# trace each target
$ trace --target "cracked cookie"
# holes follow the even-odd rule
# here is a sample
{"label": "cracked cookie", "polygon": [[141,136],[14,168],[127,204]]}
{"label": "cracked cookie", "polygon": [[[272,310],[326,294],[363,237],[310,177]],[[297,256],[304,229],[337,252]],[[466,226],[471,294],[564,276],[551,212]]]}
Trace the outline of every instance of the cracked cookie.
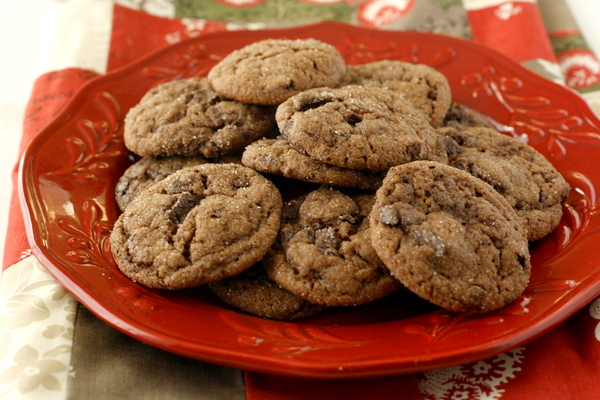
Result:
{"label": "cracked cookie", "polygon": [[415,108],[421,111],[428,119],[432,126],[436,126],[443,120],[451,105],[451,89],[446,77],[430,66],[394,60],[382,60],[374,62],[356,65],[349,65],[339,85],[358,85],[366,87],[380,87],[396,91],[403,94],[407,101]]}
{"label": "cracked cookie", "polygon": [[390,273],[381,261],[371,246],[370,241],[368,215],[374,199],[373,195],[357,195],[351,197],[337,190],[325,188],[320,188],[285,204],[282,216],[282,226],[276,242],[262,261],[269,277],[287,290],[313,303],[331,306],[346,306],[362,304],[380,299],[399,289],[401,285]]}
{"label": "cracked cookie", "polygon": [[508,305],[521,295],[529,280],[531,269],[529,250],[525,232],[514,211],[503,197],[487,184],[464,171],[436,162],[418,161],[391,168],[381,187],[376,193],[376,200],[370,216],[372,245],[391,273],[410,290],[421,297],[441,307],[457,312],[478,313],[491,311]]}
{"label": "cracked cookie", "polygon": [[412,161],[434,157],[438,151],[437,135],[423,114],[415,109],[398,93],[391,90],[350,85],[340,88],[320,88],[304,91],[288,99],[277,108],[276,119],[281,135],[296,147],[322,162],[344,168],[357,169],[386,170],[392,166]]}
{"label": "cracked cookie", "polygon": [[131,279],[151,288],[166,289],[179,289],[201,285],[240,273],[254,264],[267,252],[276,238],[280,223],[282,201],[280,193],[274,184],[252,169],[236,164],[204,164],[177,171],[139,194],[117,219],[110,237],[111,249],[115,260],[120,270]]}
{"label": "cracked cookie", "polygon": [[448,154],[448,164],[465,171],[489,184],[506,199],[516,212],[522,222],[530,241],[539,240],[553,231],[559,223],[563,213],[562,206],[568,195],[570,186],[564,178],[544,156],[532,147],[515,138],[501,133],[492,128],[480,127],[464,127],[460,128],[441,128],[436,131],[454,143]]}
{"label": "cracked cookie", "polygon": [[356,170],[334,166],[317,160],[297,150],[286,140],[282,138],[274,139],[261,139],[247,146],[242,156],[242,161],[245,165],[262,172],[284,176],[290,178],[314,183],[340,187],[368,190],[376,190],[380,185],[384,176],[384,172],[373,172],[366,170]]}
{"label": "cracked cookie", "polygon": [[336,85],[339,81],[346,68],[345,61],[339,52],[332,45],[313,39],[299,39],[295,40],[275,39],[269,39],[253,43],[229,54],[210,70],[208,77],[215,90],[227,97],[248,103],[257,104],[277,105],[296,93],[311,88]]}
{"label": "cracked cookie", "polygon": [[144,157],[128,167],[120,178],[115,188],[115,198],[120,210],[123,211],[136,195],[153,184],[165,178],[175,172],[186,167],[203,164],[210,161],[202,156],[194,157],[171,156],[173,157]]}
{"label": "cracked cookie", "polygon": [[170,156],[174,155],[193,156],[199,155],[210,158],[239,151],[249,143],[266,135],[274,125],[273,108],[247,104],[226,98],[214,91],[206,78],[188,78],[188,79],[164,83],[146,93],[138,104],[130,109],[125,118],[124,133],[125,144],[128,149],[140,156]]}
{"label": "cracked cookie", "polygon": [[327,308],[326,306],[314,304],[284,289],[269,278],[260,262],[240,274],[209,284],[209,288],[225,303],[244,312],[264,318],[276,320],[293,320],[310,317],[318,314]]}

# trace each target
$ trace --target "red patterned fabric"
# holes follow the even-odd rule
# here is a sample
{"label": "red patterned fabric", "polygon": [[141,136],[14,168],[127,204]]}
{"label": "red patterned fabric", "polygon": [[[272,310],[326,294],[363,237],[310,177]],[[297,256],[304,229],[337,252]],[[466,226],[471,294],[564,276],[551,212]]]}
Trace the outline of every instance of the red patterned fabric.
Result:
{"label": "red patterned fabric", "polygon": [[113,16],[113,26],[107,71],[112,71],[164,46],[189,38],[212,32],[225,31],[227,26],[223,23],[214,21],[200,21],[181,19],[174,19],[162,18],[121,6],[115,4]]}
{"label": "red patterned fabric", "polygon": [[[506,388],[501,400],[520,400],[524,398],[535,399],[600,399],[600,386],[597,382],[600,371],[600,337],[593,331],[600,332],[598,328],[600,321],[592,316],[587,307],[574,316],[545,335],[526,345],[523,360],[516,379],[512,380]],[[523,397],[524,392],[527,396]]]}
{"label": "red patterned fabric", "polygon": [[[88,80],[99,75],[95,73],[79,69],[70,68],[63,70],[44,74],[36,80],[25,112],[23,132],[20,153],[27,144],[65,106],[78,88]],[[3,269],[7,268],[29,254],[30,247],[25,232],[25,228],[19,200],[15,190],[12,195],[9,212],[8,231],[3,260]],[[13,187],[17,187],[17,165],[13,172]]]}
{"label": "red patterned fabric", "polygon": [[539,11],[535,3],[522,1],[508,1],[496,6],[469,11],[468,15],[474,40],[498,50],[515,61],[520,62],[535,59],[541,59],[556,62],[554,53],[548,40],[538,40],[538,38],[547,36]]}

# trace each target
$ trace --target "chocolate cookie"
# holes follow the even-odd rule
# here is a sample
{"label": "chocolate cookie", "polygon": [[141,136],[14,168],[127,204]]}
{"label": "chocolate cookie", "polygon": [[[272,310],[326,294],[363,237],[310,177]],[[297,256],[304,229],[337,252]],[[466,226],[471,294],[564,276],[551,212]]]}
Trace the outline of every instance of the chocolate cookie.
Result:
{"label": "chocolate cookie", "polygon": [[486,118],[474,111],[456,102],[452,102],[451,106],[443,120],[440,124],[440,127],[453,127],[457,128],[468,127],[483,127],[494,128],[490,121],[486,120]]}
{"label": "chocolate cookie", "polygon": [[305,91],[288,99],[277,108],[276,118],[281,134],[295,146],[317,160],[344,168],[357,169],[386,170],[394,165],[432,157],[437,147],[437,138],[434,130],[422,113],[416,110],[397,92],[379,88],[367,88],[353,85],[340,88],[319,88]]}
{"label": "chocolate cookie", "polygon": [[446,77],[441,73],[430,66],[394,60],[382,60],[364,64],[348,66],[345,74],[342,78],[340,85],[359,85],[367,87],[381,87],[397,91],[403,94],[411,105],[425,114],[432,126],[436,126],[443,120],[451,105],[451,89]]}
{"label": "chocolate cookie", "polygon": [[453,128],[438,129],[438,132],[454,142],[453,150],[449,155],[449,164],[465,171],[486,182],[502,195],[515,210],[527,232],[527,237],[530,241],[541,239],[555,229],[563,215],[562,204],[567,198],[570,187],[564,178],[546,158],[532,147],[515,138],[501,133],[492,128],[478,127],[464,127],[459,129]]}
{"label": "chocolate cookie", "polygon": [[419,161],[391,168],[376,195],[376,201],[370,217],[372,245],[391,273],[409,289],[421,297],[439,306],[453,311],[470,313],[491,311],[505,306],[519,297],[527,285],[531,270],[529,249],[524,230],[515,213],[505,199],[484,182],[463,171],[437,162]]}
{"label": "chocolate cookie", "polygon": [[121,211],[123,211],[136,195],[153,184],[165,178],[175,172],[186,167],[203,164],[210,161],[202,156],[192,157],[172,156],[174,157],[143,157],[128,168],[120,178],[115,188],[115,198]]}
{"label": "chocolate cookie", "polygon": [[321,188],[293,201],[286,203],[284,207],[282,225],[277,241],[263,260],[263,265],[270,278],[287,290],[313,303],[331,306],[345,306],[362,304],[382,298],[399,289],[401,285],[389,272],[370,245],[368,215],[374,199],[372,195],[359,195],[351,197],[337,190]]}
{"label": "chocolate cookie", "polygon": [[245,165],[262,172],[283,176],[294,179],[315,183],[341,187],[369,190],[376,190],[380,185],[384,176],[384,172],[373,172],[366,170],[356,170],[338,167],[319,161],[297,150],[285,139],[279,138],[277,139],[261,139],[249,145],[243,153],[242,161]]}
{"label": "chocolate cookie", "polygon": [[117,220],[110,237],[112,253],[120,270],[131,279],[152,288],[165,289],[178,289],[196,286],[222,279],[240,273],[254,264],[266,253],[276,237],[279,228],[282,204],[281,195],[273,184],[254,170],[237,164],[203,164],[186,168],[176,172],[137,195]]}
{"label": "chocolate cookie", "polygon": [[264,136],[274,126],[273,109],[269,107],[251,105],[228,99],[214,91],[206,78],[191,78],[164,83],[149,91],[126,115],[124,129],[124,138],[126,147],[139,156],[170,156],[174,155],[193,156],[199,155],[211,158],[241,150],[249,143]]}
{"label": "chocolate cookie", "polygon": [[316,315],[325,310],[326,306],[318,305],[305,300],[282,288],[268,277],[262,266],[259,262],[258,264],[235,276],[223,279],[209,284],[209,288],[222,300],[227,304],[244,312],[264,318],[278,320],[295,320]]}
{"label": "chocolate cookie", "polygon": [[227,97],[248,103],[259,104],[277,105],[296,93],[311,88],[336,85],[339,81],[346,68],[344,59],[334,47],[326,43],[313,39],[299,39],[295,40],[275,39],[269,39],[254,43],[232,52],[210,70],[208,77],[215,90]]}

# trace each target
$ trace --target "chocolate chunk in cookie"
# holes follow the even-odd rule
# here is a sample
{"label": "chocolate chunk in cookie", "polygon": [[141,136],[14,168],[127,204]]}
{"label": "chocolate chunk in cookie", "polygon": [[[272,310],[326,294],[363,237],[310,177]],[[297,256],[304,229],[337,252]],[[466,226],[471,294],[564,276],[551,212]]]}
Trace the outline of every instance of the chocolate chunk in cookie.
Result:
{"label": "chocolate chunk in cookie", "polygon": [[209,284],[209,288],[225,303],[244,312],[264,318],[276,320],[295,320],[316,315],[325,310],[326,306],[314,304],[284,289],[269,278],[260,263],[235,276],[223,279]]}
{"label": "chocolate chunk in cookie", "polygon": [[331,306],[346,306],[367,303],[384,297],[400,288],[400,283],[393,278],[370,245],[368,215],[374,199],[372,195],[358,195],[351,197],[337,190],[321,188],[288,203],[284,206],[282,226],[277,242],[263,260],[263,265],[270,278],[287,290],[313,303]]}
{"label": "chocolate chunk in cookie", "polygon": [[120,210],[123,211],[136,195],[153,184],[165,178],[175,172],[186,167],[203,164],[210,161],[202,156],[194,157],[188,157],[174,156],[172,157],[144,157],[128,167],[117,183],[115,190],[115,197]]}
{"label": "chocolate chunk in cookie", "polygon": [[492,128],[478,127],[442,128],[436,131],[455,143],[455,145],[447,163],[457,168],[461,169],[486,182],[502,195],[515,210],[527,232],[528,239],[532,241],[540,239],[552,232],[558,224],[563,214],[562,204],[567,198],[570,187],[564,178],[544,156],[532,147],[515,138],[501,133]]}
{"label": "chocolate chunk in cookie", "polygon": [[531,269],[529,249],[524,230],[515,213],[505,199],[484,182],[463,171],[437,162],[419,161],[391,168],[376,195],[376,201],[370,217],[372,245],[391,273],[411,291],[434,304],[453,311],[470,313],[491,311],[505,306],[518,298],[527,285]]}
{"label": "chocolate chunk in cookie", "polygon": [[213,90],[206,78],[190,78],[164,83],[149,91],[128,113],[125,119],[124,138],[126,147],[139,156],[170,156],[174,155],[193,156],[199,155],[210,158],[238,151],[253,141],[262,137],[269,132],[274,124],[273,108],[246,104],[224,97]]}
{"label": "chocolate chunk in cookie", "polygon": [[131,279],[152,288],[175,289],[197,286],[240,273],[260,260],[275,240],[279,228],[282,203],[281,196],[274,184],[252,169],[236,164],[203,164],[177,171],[137,195],[117,220],[110,237],[112,253],[120,270]]}
{"label": "chocolate chunk in cookie", "polygon": [[340,85],[358,85],[368,87],[381,87],[397,91],[403,94],[412,106],[425,114],[432,126],[436,126],[443,120],[451,105],[451,88],[445,76],[430,66],[394,60],[383,60],[364,64],[348,66],[345,74],[342,78]]}
{"label": "chocolate chunk in cookie", "polygon": [[334,47],[326,43],[313,39],[299,39],[295,40],[277,39],[269,39],[254,43],[232,52],[210,70],[208,77],[215,90],[227,97],[248,103],[259,104],[277,105],[296,93],[311,88],[336,85],[339,81],[346,68],[344,59]]}
{"label": "chocolate chunk in cookie", "polygon": [[317,160],[343,168],[358,169],[385,170],[392,166],[416,160],[427,159],[434,156],[437,148],[437,138],[434,130],[422,113],[414,109],[399,93],[386,89],[355,86],[347,86],[340,88],[320,88],[305,91],[288,99],[277,108],[276,119],[282,136],[298,148]]}
{"label": "chocolate chunk in cookie", "polygon": [[334,166],[317,160],[297,150],[286,139],[278,138],[276,139],[261,139],[249,145],[243,153],[242,162],[247,166],[259,171],[308,182],[340,187],[368,190],[375,190],[381,185],[384,173],[379,171],[373,172],[366,170],[356,170]]}

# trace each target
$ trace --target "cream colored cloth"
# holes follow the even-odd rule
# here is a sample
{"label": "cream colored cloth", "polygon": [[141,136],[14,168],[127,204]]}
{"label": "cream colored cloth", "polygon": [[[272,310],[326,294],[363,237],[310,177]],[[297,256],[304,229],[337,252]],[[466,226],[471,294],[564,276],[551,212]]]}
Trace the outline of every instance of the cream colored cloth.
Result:
{"label": "cream colored cloth", "polygon": [[78,303],[49,273],[33,256],[29,256],[4,272],[0,281],[0,399],[23,399],[40,400],[64,399],[69,371],[74,326]]}

